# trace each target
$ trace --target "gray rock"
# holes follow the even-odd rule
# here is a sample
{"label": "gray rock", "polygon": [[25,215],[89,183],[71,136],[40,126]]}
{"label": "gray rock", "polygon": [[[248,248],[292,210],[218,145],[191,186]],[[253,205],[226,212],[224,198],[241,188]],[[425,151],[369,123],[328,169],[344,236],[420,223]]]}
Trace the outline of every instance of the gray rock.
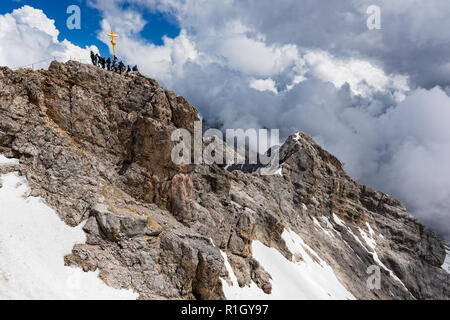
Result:
{"label": "gray rock", "polygon": [[[300,133],[289,138],[280,149],[283,176],[260,176],[258,171],[261,167],[231,167],[230,171],[215,165],[174,165],[170,158],[173,145],[170,136],[174,128],[184,128],[192,132],[199,113],[185,99],[160,87],[157,82],[139,75],[124,76],[72,61],[64,64],[53,61],[48,71],[12,70],[0,67],[0,153],[20,159],[20,165],[0,167],[0,174],[15,170],[28,179],[33,195],[42,197],[68,225],[75,226],[85,222],[86,243],[76,245],[65,259],[67,265],[78,266],[87,271],[100,270],[100,278],[115,288],[131,288],[140,294],[140,299],[224,299],[220,278],[228,277],[219,249],[226,253],[241,286],[254,282],[267,294],[272,290],[271,277],[252,255],[252,242],[256,240],[276,249],[288,259],[294,259],[281,236],[285,229],[293,230],[332,267],[337,277],[354,296],[361,299],[450,299],[450,275],[441,268],[445,255],[444,247],[436,237],[407,212],[403,204],[387,195],[356,183],[347,176],[339,160],[324,150],[308,134]],[[381,290],[371,291],[366,288],[367,268],[375,263],[372,250],[360,235],[359,229],[370,234],[368,224],[372,228],[378,257],[407,287],[407,292],[384,270]],[[314,219],[335,236],[331,238],[314,223]],[[335,214],[346,224],[341,226],[332,220]],[[324,221],[325,217],[333,225],[331,229]]]}

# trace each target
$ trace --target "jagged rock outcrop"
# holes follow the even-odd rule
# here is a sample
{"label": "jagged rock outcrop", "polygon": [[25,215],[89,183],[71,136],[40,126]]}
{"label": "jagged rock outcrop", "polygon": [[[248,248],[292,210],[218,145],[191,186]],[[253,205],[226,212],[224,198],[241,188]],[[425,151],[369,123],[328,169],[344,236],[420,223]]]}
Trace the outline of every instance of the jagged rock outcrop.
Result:
{"label": "jagged rock outcrop", "polygon": [[[289,260],[295,259],[281,236],[285,228],[294,231],[332,267],[337,277],[357,299],[450,299],[450,275],[441,268],[445,258],[445,249],[436,237],[407,212],[402,204],[391,197],[352,181],[346,174],[339,160],[321,148],[308,135],[301,133],[289,137],[280,150],[282,175],[262,176],[256,170],[242,171],[215,165],[176,165],[171,160],[172,147],[171,132],[178,127],[193,132],[194,121],[198,120],[197,111],[183,98],[160,87],[157,82],[139,75],[120,75],[76,62],[61,63],[53,62],[48,71],[12,70],[0,67],[0,153],[20,159],[20,165],[1,167],[3,171],[18,171],[28,179],[33,195],[42,197],[68,225],[75,226],[83,222],[88,242],[74,246],[73,253],[64,258],[67,265],[78,266],[87,271],[100,270],[100,277],[108,284],[117,288],[132,288],[144,299],[159,298],[178,299],[182,298],[224,299],[222,280],[228,277],[220,250],[226,253],[241,286],[254,283],[268,294],[272,291],[271,276],[253,256],[251,243],[256,240],[279,251]],[[366,269],[372,265],[382,265],[382,284],[380,290],[368,290]]]}

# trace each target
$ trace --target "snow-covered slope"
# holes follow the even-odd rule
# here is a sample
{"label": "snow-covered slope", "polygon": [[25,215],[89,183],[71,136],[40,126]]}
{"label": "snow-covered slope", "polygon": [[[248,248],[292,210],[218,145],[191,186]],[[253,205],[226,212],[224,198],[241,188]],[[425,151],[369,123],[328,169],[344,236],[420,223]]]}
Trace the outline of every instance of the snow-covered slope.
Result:
{"label": "snow-covered slope", "polygon": [[447,253],[445,261],[442,267],[442,268],[450,274],[450,245],[446,243],[445,245],[446,249],[446,253]]}
{"label": "snow-covered slope", "polygon": [[[15,173],[10,173],[0,177],[2,185],[0,189],[0,299],[136,299],[137,295],[130,291],[117,290],[110,287],[97,277],[97,273],[85,273],[79,268],[64,267],[64,255],[70,253],[75,243],[85,243],[85,235],[81,227],[71,228],[61,221],[55,212],[44,203],[40,198],[28,197],[29,189],[26,180]],[[10,160],[0,155],[0,165],[11,164],[17,164],[17,160]]]}
{"label": "snow-covered slope", "polygon": [[286,243],[290,251],[294,256],[294,261],[287,260],[278,250],[264,246],[260,241],[253,241],[252,248],[254,257],[261,265],[272,277],[272,291],[270,295],[266,294],[253,283],[249,286],[243,288],[239,288],[236,278],[225,254],[223,252],[226,267],[231,279],[232,285],[223,280],[224,293],[227,299],[271,299],[275,300],[284,299],[288,300],[309,299],[337,299],[341,300],[346,299],[354,299],[353,295],[342,285],[336,277],[331,267],[324,261],[319,256],[314,250],[304,243],[300,236],[290,230],[285,230],[282,236]]}
{"label": "snow-covered slope", "polygon": [[14,165],[19,163],[17,159],[9,159],[4,156],[5,155],[0,154],[0,166],[3,165]]}

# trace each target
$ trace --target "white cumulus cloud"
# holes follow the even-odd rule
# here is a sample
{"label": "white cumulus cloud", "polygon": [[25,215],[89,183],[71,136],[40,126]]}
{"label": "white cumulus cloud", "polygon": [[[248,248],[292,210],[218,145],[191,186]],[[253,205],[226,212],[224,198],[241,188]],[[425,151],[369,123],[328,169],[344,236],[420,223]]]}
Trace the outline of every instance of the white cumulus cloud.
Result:
{"label": "white cumulus cloud", "polygon": [[[60,60],[67,60],[71,58],[88,62],[90,59],[90,50],[99,51],[95,46],[81,48],[73,44],[69,40],[58,41],[59,32],[55,26],[55,21],[48,18],[43,11],[26,5],[21,8],[0,16],[0,41],[2,45],[0,47],[0,65],[8,66],[12,68],[31,65],[31,64],[56,57]],[[38,68],[44,68],[48,65],[50,61],[34,64]]]}
{"label": "white cumulus cloud", "polygon": [[276,94],[278,93],[278,90],[276,89],[276,85],[274,81],[270,78],[266,79],[252,79],[250,82],[250,87],[259,91],[267,91],[272,92]]}

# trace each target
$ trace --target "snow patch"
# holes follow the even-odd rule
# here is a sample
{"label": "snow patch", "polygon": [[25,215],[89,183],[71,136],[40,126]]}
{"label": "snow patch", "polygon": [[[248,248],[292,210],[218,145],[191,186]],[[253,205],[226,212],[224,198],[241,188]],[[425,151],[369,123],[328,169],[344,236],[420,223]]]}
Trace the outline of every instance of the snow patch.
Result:
{"label": "snow patch", "polygon": [[334,237],[334,235],[329,231],[323,228],[321,224],[319,222],[315,217],[313,217],[313,221],[316,226],[326,234],[331,237]]}
{"label": "snow patch", "polygon": [[282,169],[284,168],[281,167],[275,171],[274,175],[276,175],[283,176]]}
{"label": "snow patch", "polygon": [[339,218],[334,212],[333,214],[333,218],[334,222],[347,230],[361,246],[367,250],[367,249],[363,244],[359,238],[359,237],[356,236],[350,228],[348,228],[344,221]]}
{"label": "snow patch", "polygon": [[376,241],[372,238],[372,234],[369,230],[369,233],[371,233],[371,236],[367,235],[367,234],[363,229],[359,228],[358,229],[361,235],[366,243],[371,249],[375,251],[376,243]]}
{"label": "snow patch", "polygon": [[7,158],[3,155],[0,154],[0,166],[3,165],[17,165],[19,164],[19,160],[15,159],[11,159]]}
{"label": "snow patch", "polygon": [[[56,213],[39,198],[28,196],[30,190],[26,181],[15,172],[0,176],[3,186],[0,190],[0,299],[35,299],[39,300],[56,299],[101,299],[135,299],[139,296],[130,290],[116,290],[106,285],[98,276],[98,272],[85,273],[79,268],[64,267],[64,256],[70,253],[75,243],[84,243],[86,239],[81,225],[75,228],[70,227],[60,220]],[[0,161],[4,162],[4,158],[0,156]]]}
{"label": "snow patch", "polygon": [[257,300],[262,300],[269,299],[272,297],[266,294],[252,281],[249,286],[239,287],[238,281],[236,276],[230,264],[226,253],[221,250],[220,251],[225,262],[225,266],[229,276],[231,284],[225,280],[221,278],[222,285],[225,297],[229,300],[246,300],[250,299]]}
{"label": "snow patch", "polygon": [[[376,242],[373,236],[375,233],[368,223],[366,221],[370,235],[370,236],[363,230],[360,228],[358,228],[359,231],[367,246],[362,243],[359,237],[354,234],[350,228],[346,226],[345,222],[342,221],[338,216],[333,213],[333,219],[335,223],[345,228],[355,239],[362,247],[366,249],[368,253],[372,254],[374,261],[385,270],[390,274],[390,277],[397,281],[406,290],[404,291],[409,291],[404,284],[395,274],[395,273],[382,263],[375,249],[376,247]],[[370,252],[367,247],[371,248],[373,252]]]}
{"label": "snow patch", "polygon": [[346,228],[346,226],[344,222],[343,222],[334,212],[332,216],[334,221],[334,222],[340,226]]}
{"label": "snow patch", "polygon": [[409,292],[409,291],[402,281],[393,273],[393,271],[386,267],[381,261],[378,256],[377,252],[374,249],[374,252],[372,254],[375,261],[375,262],[379,265],[390,274],[390,278],[391,277],[399,283],[401,284],[405,291]]}
{"label": "snow patch", "polygon": [[366,222],[366,225],[368,228],[370,236],[373,237],[375,234],[374,230],[373,230],[368,222]]}
{"label": "snow patch", "polygon": [[334,227],[330,221],[329,221],[328,217],[322,216],[321,215],[321,220],[325,222],[328,228],[333,230],[336,231],[334,228]]}
{"label": "snow patch", "polygon": [[450,274],[450,247],[447,247],[446,245],[446,257],[444,263],[442,267],[446,272]]}
{"label": "snow patch", "polygon": [[263,299],[272,300],[287,299],[285,300],[334,299],[338,300],[345,299],[355,299],[353,295],[342,285],[336,277],[331,267],[310,247],[295,233],[286,229],[282,235],[288,248],[294,256],[294,261],[289,261],[276,249],[267,247],[258,241],[253,241],[252,246],[253,256],[260,264],[272,277],[272,291],[270,295],[264,294],[253,282],[250,287],[238,288],[236,279],[227,258],[223,252],[226,267],[230,275],[232,286],[223,281],[224,292],[227,299]]}
{"label": "snow patch", "polygon": [[390,274],[390,277],[400,283],[405,290],[405,291],[409,291],[401,280],[395,275],[393,271],[389,269],[386,265],[383,264],[379,258],[375,248],[376,248],[376,242],[373,236],[375,233],[368,223],[366,222],[367,227],[368,225],[369,232],[372,236],[368,236],[366,232],[360,228],[358,228],[358,229],[364,240],[367,244],[372,250],[374,252],[370,252],[372,255],[375,262]]}

